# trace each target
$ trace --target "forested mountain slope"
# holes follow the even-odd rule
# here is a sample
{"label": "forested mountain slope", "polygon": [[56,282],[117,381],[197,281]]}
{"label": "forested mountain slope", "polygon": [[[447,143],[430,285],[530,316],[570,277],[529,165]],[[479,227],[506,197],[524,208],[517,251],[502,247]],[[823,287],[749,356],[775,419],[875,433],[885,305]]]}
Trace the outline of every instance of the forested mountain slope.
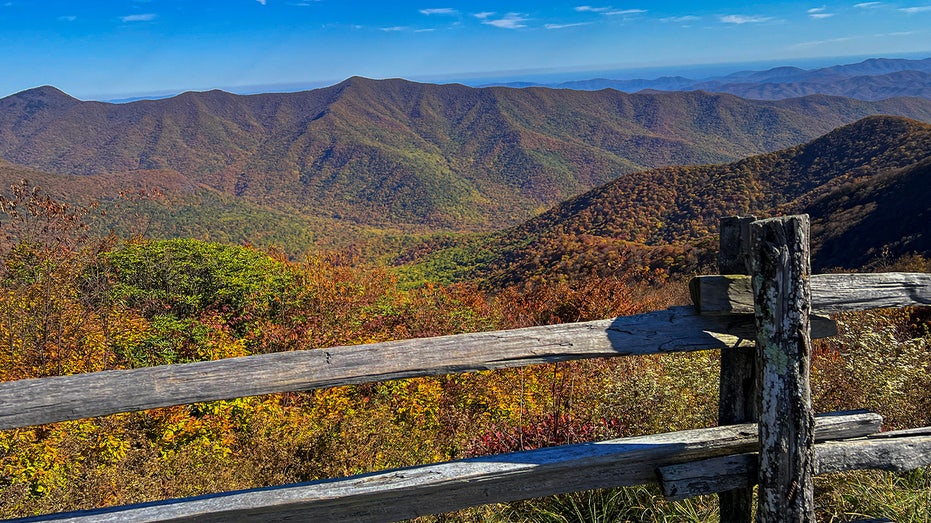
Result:
{"label": "forested mountain slope", "polygon": [[881,112],[931,121],[931,100],[905,98],[874,102],[819,96],[773,102],[749,101],[732,96],[699,92],[627,94],[611,90],[592,92],[546,89],[485,88],[352,78],[332,87],[299,93],[240,96],[218,91],[187,93],[168,99],[118,104],[79,101],[49,86],[0,99],[0,158],[57,175],[79,176],[172,171],[195,185],[280,212],[378,226],[412,225],[450,230],[485,230],[518,223],[558,202],[632,172],[668,165],[719,163],[798,144],[863,117]]}
{"label": "forested mountain slope", "polygon": [[931,157],[931,125],[903,118],[883,116],[867,118],[839,129],[806,144],[728,164],[671,167],[633,173],[563,203],[521,225],[470,245],[458,256],[467,260],[481,259],[476,272],[501,282],[538,277],[573,277],[593,273],[602,275],[647,267],[668,270],[695,270],[698,265],[714,263],[695,243],[711,248],[719,217],[738,214],[765,215],[808,212],[813,216],[814,267],[858,267],[875,259],[886,246],[889,255],[898,256],[912,252],[927,253],[931,193],[928,162]]}

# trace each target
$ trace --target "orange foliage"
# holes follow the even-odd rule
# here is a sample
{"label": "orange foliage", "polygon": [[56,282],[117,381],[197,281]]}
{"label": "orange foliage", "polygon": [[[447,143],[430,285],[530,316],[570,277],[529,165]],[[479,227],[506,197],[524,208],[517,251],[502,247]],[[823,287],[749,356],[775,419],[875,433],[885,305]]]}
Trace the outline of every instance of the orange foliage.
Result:
{"label": "orange foliage", "polygon": [[[717,354],[707,353],[564,363],[473,374],[423,378],[190,405],[0,432],[0,516],[21,516],[309,480],[495,452],[710,425],[717,419]],[[223,358],[263,352],[303,349],[604,318],[668,307],[686,301],[685,285],[657,268],[646,267],[625,276],[593,274],[586,278],[546,278],[539,275],[492,293],[472,284],[404,289],[386,270],[351,266],[329,257],[267,265],[294,277],[270,307],[253,307],[246,299],[241,310],[205,305],[195,312],[154,314],[109,298],[119,276],[104,272],[87,274],[101,248],[82,242],[45,249],[39,227],[6,246],[0,290],[0,379],[6,380],[154,364]],[[903,400],[901,390],[928,390],[926,347],[928,312],[870,313],[843,321],[849,336],[822,343],[815,356],[818,409],[887,405],[893,426],[927,417],[931,400],[926,395]],[[901,349],[887,356],[918,371],[890,374],[875,360],[876,346],[889,342]],[[885,395],[871,395],[866,384],[894,383]],[[34,219],[60,212],[57,207],[41,207]],[[862,372],[862,382],[846,379],[851,371]],[[871,339],[866,325],[880,334]]]}

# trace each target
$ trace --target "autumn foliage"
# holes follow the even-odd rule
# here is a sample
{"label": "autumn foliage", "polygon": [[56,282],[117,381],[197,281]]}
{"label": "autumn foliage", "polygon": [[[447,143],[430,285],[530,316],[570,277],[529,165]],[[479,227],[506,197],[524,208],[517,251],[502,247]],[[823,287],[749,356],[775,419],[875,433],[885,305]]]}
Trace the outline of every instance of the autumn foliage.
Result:
{"label": "autumn foliage", "polygon": [[[5,213],[0,280],[0,380],[8,380],[223,358],[276,351],[295,350],[603,318],[663,308],[684,302],[684,283],[660,271],[645,269],[581,279],[535,277],[493,290],[470,283],[402,285],[394,271],[348,263],[344,256],[320,254],[295,263],[251,248],[190,240],[124,240],[91,237],[82,226],[82,210],[62,204],[23,184],[0,202]],[[0,516],[9,517],[105,506],[326,478],[471,456],[623,436],[714,425],[717,411],[717,355],[711,351],[693,354],[565,363],[499,371],[406,380],[181,406],[0,432]],[[846,329],[838,339],[818,346],[815,377],[820,409],[863,406],[878,408],[898,427],[931,412],[931,396],[905,396],[903,390],[931,390],[927,369],[928,318],[926,312],[906,310],[841,319]],[[888,374],[872,347],[898,346],[891,357],[908,372]],[[850,385],[845,375],[856,370],[864,376],[857,386]],[[514,505],[526,513],[533,505]]]}

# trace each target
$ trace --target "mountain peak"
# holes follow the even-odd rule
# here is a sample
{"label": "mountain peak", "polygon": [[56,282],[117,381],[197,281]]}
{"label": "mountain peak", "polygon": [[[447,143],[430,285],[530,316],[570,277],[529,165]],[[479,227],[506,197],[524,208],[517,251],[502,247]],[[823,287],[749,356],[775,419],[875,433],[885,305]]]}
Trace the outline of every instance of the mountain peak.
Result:
{"label": "mountain peak", "polygon": [[892,143],[897,143],[901,140],[905,140],[916,133],[931,133],[931,125],[905,117],[886,115],[873,115],[840,127],[825,135],[803,146],[816,149],[823,145],[825,147],[838,147],[838,143],[847,144],[846,146],[853,151],[861,147],[871,147],[875,155],[880,137]]}
{"label": "mountain peak", "polygon": [[66,100],[77,102],[79,100],[69,95],[55,87],[50,85],[45,85],[18,92],[11,96],[13,97],[38,99],[39,98]]}
{"label": "mountain peak", "polygon": [[43,109],[65,109],[76,104],[82,103],[81,101],[52,86],[46,85],[22,91],[9,96],[0,100],[0,103],[24,104],[32,111]]}
{"label": "mountain peak", "polygon": [[352,76],[335,85],[334,87],[346,87],[350,86],[357,87],[376,87],[383,88],[387,86],[412,85],[419,84],[415,82],[401,78],[394,78],[376,79],[360,76]]}

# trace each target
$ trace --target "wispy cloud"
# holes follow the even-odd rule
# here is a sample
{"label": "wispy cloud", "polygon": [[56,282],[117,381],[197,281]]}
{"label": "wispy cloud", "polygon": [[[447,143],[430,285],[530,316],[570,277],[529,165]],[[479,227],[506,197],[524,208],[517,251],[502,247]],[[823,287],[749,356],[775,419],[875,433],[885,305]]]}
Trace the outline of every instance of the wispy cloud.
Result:
{"label": "wispy cloud", "polygon": [[151,21],[155,19],[157,15],[152,13],[148,13],[142,14],[129,15],[121,17],[121,22],[140,22]]}
{"label": "wispy cloud", "polygon": [[267,5],[267,0],[255,0],[259,3],[264,6]]}
{"label": "wispy cloud", "polygon": [[863,2],[861,3],[854,4],[854,8],[867,9],[871,9],[881,7],[885,4],[882,2]]}
{"label": "wispy cloud", "polygon": [[77,20],[77,16],[71,15],[67,15],[65,16],[59,16],[58,19],[59,21],[68,22],[72,22]]}
{"label": "wispy cloud", "polygon": [[597,7],[586,5],[582,5],[574,8],[575,11],[580,12],[587,12],[598,13],[609,16],[614,15],[626,15],[647,13],[647,10],[641,9],[615,9],[614,7],[608,6]]}
{"label": "wispy cloud", "polygon": [[380,28],[381,31],[388,32],[398,32],[405,31],[409,29],[409,27],[405,26],[393,26],[389,27],[384,27]]}
{"label": "wispy cloud", "polygon": [[697,21],[701,19],[701,17],[692,15],[685,15],[683,16],[676,16],[663,18],[659,18],[660,22],[667,23],[688,23]]}
{"label": "wispy cloud", "polygon": [[625,9],[623,10],[613,10],[605,11],[603,14],[610,16],[621,15],[625,15],[642,14],[647,12],[647,10],[641,9]]}
{"label": "wispy cloud", "polygon": [[865,40],[881,38],[900,37],[911,36],[916,33],[913,31],[904,31],[901,32],[877,33],[873,34],[852,36],[829,39],[804,42],[793,45],[791,48],[801,48],[816,47],[830,44],[843,43],[856,40]]}
{"label": "wispy cloud", "polygon": [[830,13],[826,12],[826,7],[821,7],[817,8],[812,8],[807,10],[808,17],[815,19],[824,19],[829,18],[834,16],[834,13]]}
{"label": "wispy cloud", "polygon": [[527,26],[526,22],[530,20],[520,13],[508,13],[500,18],[492,19],[491,16],[485,18],[482,23],[496,27],[506,29],[519,29]]}
{"label": "wispy cloud", "polygon": [[472,15],[480,20],[484,20],[496,14],[495,12],[487,11],[483,12],[479,12]]}
{"label": "wispy cloud", "polygon": [[931,12],[931,5],[926,6],[918,6],[914,7],[900,8],[899,10],[908,14],[913,14],[925,12]]}
{"label": "wispy cloud", "polygon": [[750,23],[761,23],[773,20],[773,17],[738,15],[725,15],[720,17],[720,21],[724,23],[735,24],[740,25]]}
{"label": "wispy cloud", "polygon": [[419,11],[420,13],[428,16],[433,15],[458,15],[458,10],[451,8],[428,8],[426,9],[422,9]]}
{"label": "wispy cloud", "polygon": [[828,39],[822,40],[812,41],[795,44],[790,47],[794,48],[798,48],[819,47],[827,44],[840,43],[850,41],[856,39],[853,37],[842,37],[838,38]]}
{"label": "wispy cloud", "polygon": [[578,23],[558,24],[546,24],[543,26],[547,29],[552,30],[562,29],[581,26],[590,25],[590,22],[582,22]]}

